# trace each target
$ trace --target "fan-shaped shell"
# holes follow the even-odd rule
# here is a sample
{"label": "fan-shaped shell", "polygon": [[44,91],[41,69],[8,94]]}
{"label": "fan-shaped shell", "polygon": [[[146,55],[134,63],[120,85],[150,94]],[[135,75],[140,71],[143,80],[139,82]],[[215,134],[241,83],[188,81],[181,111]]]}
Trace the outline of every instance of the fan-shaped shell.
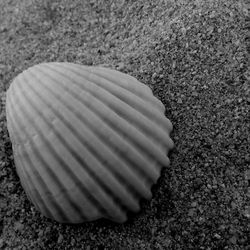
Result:
{"label": "fan-shaped shell", "polygon": [[39,210],[46,216],[60,222],[77,223],[98,219],[103,217],[118,222],[124,222],[127,218],[127,211],[138,211],[140,198],[151,198],[151,187],[159,178],[162,166],[169,166],[168,151],[173,147],[173,143],[169,136],[172,129],[172,124],[164,115],[165,108],[161,102],[154,96],[149,88],[132,77],[120,72],[100,67],[91,67],[69,63],[44,63],[32,67],[20,74],[15,78],[7,92],[6,110],[7,118],[7,124],[12,144],[16,168],[22,185],[28,196],[35,206]]}

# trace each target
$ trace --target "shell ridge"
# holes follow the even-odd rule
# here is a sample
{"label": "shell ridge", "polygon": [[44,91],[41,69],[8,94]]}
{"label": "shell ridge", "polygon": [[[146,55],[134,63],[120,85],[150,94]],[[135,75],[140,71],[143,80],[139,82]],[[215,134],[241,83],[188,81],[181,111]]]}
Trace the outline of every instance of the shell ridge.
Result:
{"label": "shell ridge", "polygon": [[[94,75],[100,79],[105,79],[111,85],[108,89],[108,91],[112,91],[112,87],[114,87],[117,92],[118,90],[118,94],[121,89],[126,93],[126,96],[131,95],[132,95],[132,100],[137,99],[147,106],[149,105],[153,105],[155,112],[160,112],[160,113],[165,111],[165,107],[161,104],[159,104],[159,101],[155,96],[151,95],[152,93],[151,89],[147,86],[137,81],[134,77],[130,76],[132,78],[130,79],[126,79],[126,82],[130,82],[125,87],[125,80],[124,76],[120,76],[119,82],[115,82],[112,78],[112,76],[108,78],[108,73],[105,68],[101,67],[102,72],[98,72],[98,71],[94,66],[87,68],[83,68],[82,71],[87,71],[90,75]],[[121,72],[116,71],[112,69],[112,73],[114,71],[114,74],[121,74]],[[106,89],[106,85],[104,84],[101,86]],[[77,65],[78,68],[81,68],[81,65]],[[133,88],[131,82],[133,82]]]}
{"label": "shell ridge", "polygon": [[[152,105],[153,105],[156,112],[160,112],[160,113],[165,111],[165,106],[152,94],[152,90],[145,84],[141,83],[139,87],[142,89],[133,89],[123,88],[125,89],[129,92],[135,95],[148,104],[148,102]],[[99,77],[103,78],[115,85],[116,85],[116,83],[111,74],[124,74],[120,72],[115,70],[112,70],[109,75],[110,68],[108,71],[105,67],[103,67],[95,68],[96,67],[90,67],[91,71],[89,71]],[[125,80],[132,81],[136,84],[140,83],[137,79],[132,76],[128,75],[132,78]],[[125,79],[124,75],[119,77],[123,78],[119,80],[123,83],[124,83]],[[123,87],[123,84],[118,86]],[[88,69],[85,70],[88,71]],[[139,93],[134,93],[137,92]]]}
{"label": "shell ridge", "polygon": [[[11,114],[8,110],[8,108],[6,105],[6,116],[8,116],[8,119],[14,128],[15,126],[16,128],[14,120]],[[23,185],[25,190],[27,190],[28,196],[30,197],[32,196],[29,191],[30,189],[29,183],[25,183],[27,182],[21,180],[21,177],[19,177]],[[21,171],[25,177],[26,176],[27,176],[25,169],[23,164],[20,165],[23,165],[19,168],[21,169],[15,169],[18,171],[16,172]],[[18,154],[17,150],[18,151],[19,151],[17,145],[14,151],[14,146],[12,142],[13,153]],[[9,99],[8,105],[11,105],[13,107],[12,99],[10,96]],[[8,130],[9,130],[9,134],[12,134],[12,132],[9,127]],[[17,165],[16,160],[14,157],[15,165]],[[19,137],[19,136],[18,132],[15,137]],[[18,176],[20,176],[19,173]],[[20,162],[21,164],[21,159]],[[20,142],[20,139],[19,140]]]}
{"label": "shell ridge", "polygon": [[[92,73],[111,82],[115,85],[116,85],[116,82],[112,75],[112,74],[116,75],[120,74],[131,77],[131,81],[136,81],[136,83],[139,83],[143,85],[143,87],[148,89],[150,100],[147,101],[152,101],[156,102],[153,104],[157,105],[156,109],[152,113],[151,115],[158,115],[154,117],[160,121],[158,122],[165,124],[163,127],[165,130],[165,125],[168,129],[170,133],[171,132],[173,128],[172,129],[172,124],[168,118],[165,115],[166,108],[165,107],[159,99],[154,96],[152,90],[145,84],[140,83],[136,78],[130,75],[127,75],[121,72],[103,67],[97,67],[91,66],[85,69],[88,71],[88,68],[90,68]],[[159,116],[163,113],[164,113],[164,120],[160,120],[163,117]],[[125,81],[125,76],[122,80],[122,82]],[[110,74],[107,73],[111,70]],[[141,99],[144,101],[145,101],[142,97]],[[134,92],[132,91],[131,91],[132,93]],[[145,92],[146,91],[142,92],[145,93]],[[100,70],[101,68],[101,72]]]}
{"label": "shell ridge", "polygon": [[[29,174],[28,171],[24,170],[23,173],[25,174],[31,185],[31,186],[36,187],[35,189],[34,190],[34,195],[30,195],[29,197],[33,203],[37,208],[40,208],[40,210],[45,212],[45,214],[47,214],[49,218],[52,218],[56,215],[53,215],[53,214],[46,204],[45,200],[43,199],[38,190],[40,190],[35,183],[35,182],[32,181],[32,175]],[[60,212],[58,213],[61,215],[62,219],[66,220],[69,218],[66,218],[63,214],[63,210],[59,207],[55,209]],[[25,152],[26,157],[28,165],[32,165],[32,163],[29,157]],[[34,196],[37,198],[35,199],[39,199],[39,203],[35,202]],[[24,165],[22,161],[20,159],[20,164],[23,165]],[[37,178],[42,182],[42,178],[40,177]],[[44,189],[46,184],[44,182],[43,187]],[[27,192],[27,187],[26,190]],[[30,189],[29,187],[28,190]],[[55,207],[55,204],[54,205]]]}
{"label": "shell ridge", "polygon": [[[78,68],[89,73],[98,77],[106,80],[113,86],[117,88],[118,91],[121,88],[125,91],[131,94],[145,103],[149,103],[155,107],[158,112],[159,112],[159,108],[163,112],[165,109],[164,105],[161,103],[159,101],[153,94],[152,96],[152,90],[146,85],[138,81],[137,79],[130,75],[127,75],[119,71],[98,66],[92,66],[86,67],[83,65],[75,64],[70,64],[69,66]],[[108,73],[112,74],[119,75],[119,82],[115,82],[112,78]],[[129,83],[129,85],[128,82],[133,82],[134,84]],[[64,63],[65,66],[68,63]]]}
{"label": "shell ridge", "polygon": [[[32,148],[34,151],[38,160],[42,161],[43,166],[44,166],[48,167],[45,169],[49,170],[49,176],[52,176],[53,180],[57,182],[58,183],[58,179],[55,173],[50,171],[52,170],[49,168],[47,163],[41,155],[36,149],[35,144],[33,140],[31,140],[30,143],[32,144]],[[68,220],[68,218],[64,217],[67,215],[63,215],[61,212],[63,211],[58,203],[53,203],[61,210],[59,211],[58,209],[59,214],[65,219],[63,220]],[[68,199],[70,204],[75,210],[75,206],[73,201],[71,201],[70,196]],[[48,187],[47,190],[49,190],[49,189],[48,185],[45,184],[47,183],[44,183],[44,189],[46,189],[46,187]],[[29,115],[26,113],[26,118],[29,119]],[[49,192],[52,197],[52,193],[54,192],[49,191]],[[37,133],[40,134],[40,132],[41,131],[37,130]],[[24,114],[26,112],[25,109],[23,109]],[[26,95],[26,97],[26,102],[28,99]],[[64,186],[62,185],[60,186],[64,188]],[[79,211],[80,211],[80,209],[76,209]],[[65,191],[66,195],[68,194]],[[36,105],[32,105],[33,107]],[[23,131],[26,131],[26,129],[24,128],[25,130]],[[24,92],[21,93],[25,94]],[[31,158],[30,161],[32,162]],[[38,170],[37,173],[39,174]],[[42,182],[42,177],[41,180]]]}
{"label": "shell ridge", "polygon": [[[10,107],[8,106],[12,105],[13,109],[18,108],[17,104],[16,107],[12,102],[12,95],[16,93],[12,89],[7,91],[7,98],[11,101],[6,102],[6,113],[7,125],[9,133],[11,139],[17,135],[19,135],[19,138],[23,138],[19,140],[19,142],[17,142],[17,140],[12,140],[12,146],[13,144],[17,145],[20,144],[20,141],[22,141],[24,140],[23,136],[24,137],[23,133],[19,133],[17,132],[21,130],[19,129],[17,129],[16,132],[14,130],[11,125],[11,123],[8,123],[9,117],[11,116]],[[16,122],[16,121],[13,116],[11,120]]]}
{"label": "shell ridge", "polygon": [[[114,168],[113,170],[109,168],[110,169],[108,169],[110,173],[110,174],[114,175]],[[55,97],[56,97],[56,93],[51,89],[50,90],[50,94],[51,92],[54,96]],[[80,160],[80,158],[74,153],[76,152],[72,152],[71,151],[72,155],[73,153],[75,158],[79,158],[79,162]],[[77,134],[77,136],[76,134],[77,138],[82,137],[81,134]],[[71,126],[70,130],[74,131],[76,130],[72,127]],[[103,159],[102,155],[97,157]],[[135,193],[137,192],[134,188],[133,191]],[[71,107],[66,107],[70,110],[71,110]],[[88,142],[84,143],[85,147],[86,145],[86,143]],[[93,154],[93,149],[91,149],[91,150]],[[123,184],[127,184],[124,182],[123,180]],[[100,163],[104,161],[102,160],[101,160]],[[64,105],[65,105],[65,103],[61,103]],[[52,105],[51,108],[52,109],[53,109]],[[123,203],[125,202],[120,201]],[[57,110],[53,111],[56,112],[56,111]],[[64,121],[65,123],[67,122],[65,121]],[[79,142],[82,143],[82,141]],[[130,190],[132,189],[130,188],[129,188]],[[43,84],[42,82],[41,84]],[[45,88],[45,85],[44,86]],[[46,87],[47,89],[47,86]],[[96,152],[95,153],[96,155]],[[106,159],[105,160],[106,162]],[[92,174],[93,176],[93,173]],[[134,200],[135,202],[135,199]]]}
{"label": "shell ridge", "polygon": [[[90,106],[89,106],[82,102],[82,101],[79,97],[79,96],[73,93],[72,90],[63,87],[64,89],[73,95],[73,97],[77,98],[79,102],[80,102],[95,115],[98,110],[96,109],[93,111]],[[110,124],[110,121],[99,115],[98,118],[100,119],[107,124],[113,129],[118,129],[118,127],[116,126],[114,127],[115,124]],[[117,117],[128,124],[130,124],[123,119],[125,118],[118,116],[120,115],[115,112],[114,112]],[[104,105],[106,104],[102,102],[97,99],[94,101],[99,102],[100,102],[100,105],[104,104]],[[117,135],[119,135],[119,133],[122,133],[121,129],[119,129]],[[114,111],[109,107],[107,105],[107,110],[108,109],[112,111]],[[134,143],[133,138],[131,138],[131,143]],[[84,117],[79,113],[78,115],[82,117],[84,120]],[[141,132],[141,133],[145,138],[145,134]],[[126,136],[129,136],[127,133]],[[137,148],[140,149],[140,147]],[[155,157],[153,156],[152,156],[153,158]],[[72,80],[74,79],[69,79]]]}
{"label": "shell ridge", "polygon": [[[95,202],[95,206],[96,206],[101,210],[103,215],[107,215],[108,213],[108,212],[105,207],[101,205],[101,203],[93,196],[89,194],[91,194],[89,190],[82,190],[88,198],[92,198],[89,201],[93,203],[93,201]],[[68,150],[71,150],[70,146],[68,144],[64,139],[62,135],[58,133],[56,133],[60,141],[66,146]],[[53,155],[57,155],[57,160],[59,160],[61,165],[64,165],[64,161],[59,157],[55,151],[54,151]],[[74,175],[76,174],[72,172],[68,172],[68,174],[73,174],[74,177],[78,179],[78,177],[79,176]],[[65,168],[63,169],[68,171],[70,169],[67,167],[63,167]],[[78,180],[80,186],[81,183],[80,180]],[[37,96],[39,96],[39,93],[36,93]],[[77,154],[78,160],[79,162],[79,157]],[[45,102],[46,106],[47,105],[49,104]],[[50,145],[46,145],[50,147],[52,146]],[[53,148],[50,148],[50,152],[52,149]],[[83,162],[81,161],[80,163],[82,164]],[[82,184],[81,187],[82,188],[83,188]],[[47,120],[45,119],[44,119],[45,121]],[[100,184],[100,182],[97,183]],[[55,130],[54,132],[56,132]]]}
{"label": "shell ridge", "polygon": [[[50,143],[49,142],[45,142],[48,148],[49,148],[49,152],[53,152],[53,157],[58,157],[55,159],[59,160],[59,161],[62,166],[66,163],[63,161],[62,161],[60,157],[52,147]],[[91,196],[90,204],[91,202],[92,204],[94,200],[95,202],[95,206],[97,206],[101,210],[103,214],[105,214],[107,213],[105,207],[104,209],[100,203],[99,205],[99,202]],[[54,176],[54,180],[59,181],[58,184],[60,186],[64,188],[65,188],[63,184],[58,179],[55,172],[49,172],[51,173],[49,174]],[[83,191],[83,188],[85,188],[81,185],[81,189],[82,191],[86,196],[86,197],[90,198],[89,196],[89,192],[84,189]],[[46,140],[46,137],[41,134],[42,132],[38,130],[37,129],[37,133],[41,135],[40,136],[42,140]],[[52,171],[48,166],[49,165],[45,162],[42,163],[47,165],[44,166],[47,166],[47,170]],[[62,168],[66,171],[69,171],[69,168],[64,166],[64,168]],[[30,103],[30,106],[34,108],[35,105],[32,105],[32,103]],[[78,184],[82,184],[80,180],[78,180]],[[26,97],[27,101],[30,102],[29,98]],[[44,161],[43,157],[40,157],[41,160]],[[39,111],[36,107],[36,112],[38,111],[39,113]],[[33,86],[29,85],[30,88],[33,88],[31,87]],[[42,115],[44,114],[40,113],[41,116],[44,116]],[[70,199],[72,198],[68,197],[69,200],[72,200]],[[68,174],[71,174],[71,172],[68,172]],[[26,118],[28,115],[29,114],[26,114]],[[74,201],[71,201],[71,205],[72,203]],[[67,194],[65,191],[65,195]],[[23,93],[24,95],[26,94],[24,93]]]}
{"label": "shell ridge", "polygon": [[[11,113],[10,111],[9,102],[10,101],[6,102],[6,114],[7,126],[9,133],[10,139],[12,143],[12,149],[14,144],[16,145],[17,143],[13,138],[15,133],[12,128],[11,123],[10,121],[9,123],[10,118],[9,118]],[[6,95],[6,99],[10,100],[11,98],[10,94],[9,96],[9,91],[7,91]],[[15,130],[17,131],[20,129]]]}
{"label": "shell ridge", "polygon": [[[91,173],[90,175],[91,177],[95,176],[95,180],[102,188],[106,190],[107,194],[111,195],[114,202],[115,202],[116,206],[119,206],[120,208],[124,210],[124,207],[122,208],[121,203],[125,203],[119,199],[116,194],[114,194],[110,188],[97,176],[96,175],[89,167],[88,169],[89,173]],[[67,150],[71,151],[71,155],[73,152],[73,156],[77,159],[80,164],[82,164],[82,159],[77,152],[73,151],[72,150],[72,149],[60,134],[57,134],[57,135],[62,142],[67,148]],[[63,123],[67,123],[67,125],[70,130],[74,130],[74,126],[73,128],[63,117],[59,118],[65,122]],[[50,106],[51,110],[52,108],[54,112],[58,114],[57,110],[54,109],[53,106]],[[44,98],[38,95],[40,94],[34,90],[33,90],[39,98]],[[48,102],[45,102],[45,100],[42,101],[46,104],[44,105],[48,105]],[[36,77],[33,73],[33,77],[36,78]],[[33,86],[29,85],[30,88],[33,88],[31,87]],[[119,203],[118,201],[117,203],[117,199],[120,201]],[[42,85],[45,87],[48,87],[44,85]],[[38,77],[37,80],[39,81]],[[39,83],[43,84],[42,82]],[[85,165],[88,166],[88,164]],[[80,160],[81,158],[81,162]]]}
{"label": "shell ridge", "polygon": [[[149,150],[147,147],[146,149],[144,144],[143,146],[145,147],[143,148],[147,150],[148,154],[151,154],[152,149]],[[141,146],[143,145],[137,145],[136,148],[141,151]],[[103,120],[103,119],[101,116],[100,119],[101,119],[105,122],[110,124],[108,120]],[[134,139],[133,137],[131,141],[133,147],[134,142],[133,138]],[[119,130],[119,133],[122,133],[125,132],[120,129]],[[151,155],[152,159],[153,159],[156,157],[153,155]],[[146,138],[145,134],[142,133],[143,137]],[[129,133],[128,135],[127,133],[126,136],[130,137]],[[94,113],[98,112],[98,109],[97,111],[96,109]],[[120,119],[124,120],[125,119],[121,117]],[[114,128],[113,124],[111,127],[114,129]],[[66,89],[69,91],[72,91],[68,89]],[[115,124],[116,128],[118,127]],[[118,117],[120,117],[119,114]],[[97,102],[99,101],[98,99]],[[131,127],[130,124],[129,126]],[[132,128],[135,129],[137,128]],[[89,108],[88,106],[87,108]]]}
{"label": "shell ridge", "polygon": [[[38,194],[41,199],[40,200],[42,203],[46,211],[46,203],[42,197],[39,192],[40,188],[37,188],[37,185],[37,184],[33,182],[31,177],[30,179],[29,177],[29,181],[32,182],[34,187],[36,187],[34,190],[37,190]],[[52,194],[51,193],[47,188],[47,186],[44,182],[43,179],[39,177],[40,176],[38,172],[37,174],[39,175],[38,177],[39,178],[41,182],[39,183],[38,184],[42,185],[44,190],[48,190],[48,193]],[[23,120],[19,119],[19,125],[23,128],[22,132],[27,134],[26,129],[23,125],[22,121]],[[55,207],[59,214],[62,214],[62,210],[63,211],[59,206],[58,208],[57,203]],[[26,158],[29,164],[32,165],[32,163],[28,154],[27,155],[25,149],[24,152],[26,154],[27,158]],[[49,210],[48,215],[54,214],[47,208]],[[19,114],[17,113],[16,112],[16,116],[20,118]],[[16,98],[18,104],[19,103],[18,100],[20,98]],[[28,173],[28,171],[26,171],[27,175],[30,176]],[[13,109],[13,112],[15,112],[15,109]],[[53,217],[54,216],[50,217],[53,218]],[[39,205],[38,206],[39,208]],[[42,210],[43,212],[43,209]]]}
{"label": "shell ridge", "polygon": [[[147,90],[145,85],[139,82],[134,78],[136,86],[137,86],[141,89],[140,90],[134,89],[133,90],[128,88],[127,89],[125,85],[114,83],[113,81],[109,81],[111,85],[112,85],[118,89],[122,89],[127,92],[128,92],[133,95],[142,100],[145,101],[139,94],[138,96],[136,92],[140,92],[140,95],[142,90],[144,94],[145,94]],[[92,66],[87,66],[77,64],[69,63],[63,63],[62,65],[58,64],[54,64],[51,66],[63,67],[64,69],[71,70],[77,68],[90,74],[90,75],[92,74],[97,76],[100,77],[100,76],[97,72],[93,70],[95,68]],[[101,69],[105,69],[106,68],[100,67]],[[101,86],[104,88],[105,88],[105,86]],[[148,98],[149,98],[149,96],[145,96]],[[78,70],[77,73],[80,73]],[[97,86],[101,87],[100,85]],[[107,81],[107,78],[106,79]]]}
{"label": "shell ridge", "polygon": [[101,67],[87,66],[65,62],[50,62],[36,65],[25,70],[14,79],[8,91],[6,98],[6,111],[7,125],[12,143],[16,168],[20,181],[32,203],[46,216],[60,222],[77,223],[105,218],[118,222],[126,222],[128,211],[137,212],[140,208],[139,202],[141,198],[151,199],[152,195],[151,189],[160,176],[163,166],[168,166],[170,162],[167,153],[174,146],[170,136],[172,129],[172,124],[165,116],[165,107],[153,94],[151,89],[131,76]]}
{"label": "shell ridge", "polygon": [[[105,134],[99,133],[98,129],[97,129],[92,125],[90,123],[81,113],[75,113],[75,114],[81,121],[85,123],[86,126],[90,129],[96,129],[95,131],[98,135],[100,138],[101,142],[104,142],[112,152],[113,156],[116,156],[116,152],[118,151],[114,151],[114,147],[115,147],[114,143],[111,142],[106,140],[108,139],[103,136],[107,134]],[[122,152],[119,152],[119,157],[126,161],[129,165],[129,169],[132,171],[138,171],[138,169],[133,167],[134,162],[132,161],[128,158],[124,157],[124,153],[123,155]],[[112,173],[126,184],[124,179],[122,179],[122,177],[115,169],[115,173],[114,174],[114,169],[111,169]],[[74,93],[71,93],[73,97],[74,97],[79,100],[78,101],[82,103],[78,96],[74,95]],[[108,125],[105,123],[103,123],[107,125],[107,128],[114,132],[114,130],[112,129],[110,129],[110,125]],[[136,191],[136,189],[133,188],[132,192],[136,192],[138,195],[138,191]],[[56,94],[50,88],[50,92],[54,94],[55,94],[55,98],[56,96]],[[114,133],[116,137],[117,135],[120,140],[120,137],[118,133]],[[65,89],[65,91],[67,91],[69,90],[63,87],[65,86],[60,86],[60,87]],[[74,108],[69,106],[68,108],[70,109]],[[141,175],[142,173],[140,170],[139,174]],[[145,176],[144,172],[143,174],[144,176],[148,178],[148,176]],[[90,111],[94,114],[95,114],[92,110]],[[112,145],[111,145],[107,143],[112,143]],[[102,118],[100,119],[105,122]],[[78,136],[81,137],[80,133]],[[85,113],[86,113],[86,111],[82,112]],[[72,92],[71,90],[68,91]],[[98,115],[97,118],[99,119]],[[119,162],[118,159],[117,162]],[[88,108],[90,107],[85,107]]]}
{"label": "shell ridge", "polygon": [[[126,103],[133,108],[135,108],[129,104],[131,103],[131,102],[136,105],[136,108],[139,108],[142,114],[147,118],[150,116],[158,120],[154,123],[164,129],[166,129],[167,127],[168,132],[171,132],[172,128],[171,122],[164,115],[164,119],[162,119],[162,112],[165,112],[165,108],[163,104],[161,104],[161,108],[158,107],[153,110],[151,108],[152,102],[149,103],[144,100],[141,96],[135,95],[135,93],[131,91],[133,90],[129,90],[126,88],[123,89],[125,90],[121,93],[125,92],[125,96],[121,95],[119,95],[119,87],[122,87],[122,85],[117,85],[114,81],[114,79],[109,78],[104,74],[105,75],[98,73],[92,66],[93,70],[91,71],[90,71],[84,67],[83,70],[84,71],[91,73],[98,77],[100,81],[101,80],[104,79],[111,84],[115,89],[116,87],[116,92],[112,91],[112,87],[108,88],[106,86],[108,85],[102,84],[103,85],[98,84],[98,86],[106,90],[110,93],[114,95],[119,99],[120,99],[125,103]],[[86,78],[86,76],[82,74],[80,73],[82,72],[75,72],[79,74]],[[152,99],[156,100],[160,102],[154,95]],[[92,77],[90,77],[89,76],[86,80],[91,81],[88,79]],[[147,86],[143,84],[146,89]],[[138,98],[133,98],[133,96],[135,96]],[[74,70],[71,67],[70,70]],[[151,121],[155,119],[150,119]],[[134,80],[136,80],[135,77]],[[79,67],[80,68],[81,64]]]}
{"label": "shell ridge", "polygon": [[[150,141],[149,141],[148,137],[148,133],[145,133],[143,130],[142,132],[140,126],[134,122],[133,121],[133,125],[135,125],[135,128],[132,128],[138,130],[136,131],[139,132],[140,132],[141,136],[142,136],[148,141],[146,145],[151,144],[151,148],[150,150],[145,148],[145,144],[144,147],[144,149],[146,149],[148,154],[152,155],[153,158],[160,159],[162,159],[161,163],[164,164],[164,162],[163,158],[166,158],[164,157],[154,157],[156,156],[151,154],[153,153],[152,148],[156,147],[159,148],[159,141],[162,143],[165,140],[162,140],[162,135],[159,139],[161,140],[156,140],[153,136],[152,137],[153,131],[151,132]],[[104,100],[99,100],[103,97],[101,96],[97,96],[99,97],[98,99],[95,95],[96,101],[101,101],[103,105],[106,105],[109,110],[116,113],[117,116],[121,117],[124,123],[128,124],[128,122],[126,119],[126,117],[121,116],[117,110],[111,109]],[[73,82],[75,82],[75,79],[72,79],[67,76],[69,75],[64,74],[61,72],[59,73],[65,76],[65,77],[69,79]],[[163,152],[156,150],[153,152],[157,153],[161,152],[162,155],[163,153]],[[146,122],[144,123],[142,123],[139,119],[140,124],[141,124],[145,126]],[[169,136],[167,134],[166,136],[168,137],[165,139],[169,140]],[[116,108],[116,105],[114,105],[113,108]],[[135,110],[138,114],[138,115],[141,114]],[[119,102],[121,102],[121,101],[118,97]],[[130,116],[134,117],[131,113]],[[75,83],[78,85],[79,87],[79,83]],[[130,124],[131,129],[132,129],[131,125]],[[123,111],[126,112],[126,110]],[[163,133],[165,134],[167,133]],[[128,134],[127,136],[129,136]],[[132,139],[134,139],[133,137]],[[82,86],[81,87],[82,89]],[[134,109],[133,110],[134,112]],[[165,153],[164,154],[165,156]]]}
{"label": "shell ridge", "polygon": [[[123,105],[127,105],[135,111],[139,113],[143,116],[150,122],[153,120],[148,118],[148,113],[152,116],[156,117],[156,114],[161,113],[159,109],[155,109],[155,110],[151,112],[150,109],[150,104],[146,102],[145,101],[144,99],[125,88],[123,92],[126,92],[124,96],[119,95],[119,91],[122,87],[121,85],[117,85],[112,81],[109,79],[102,76],[101,76],[95,72],[85,69],[85,67],[81,68],[81,65],[77,67],[83,71],[84,71],[95,76],[98,79],[91,78],[91,76],[87,76],[81,72],[77,71],[70,67],[63,67],[63,68],[68,70],[79,76],[83,77],[86,81],[91,82],[91,81],[97,86],[110,95],[114,96],[117,100],[121,101]],[[105,84],[101,84],[97,80],[101,81],[103,77],[106,82],[107,81],[105,86]],[[58,72],[67,77],[67,75],[65,72],[57,71]],[[170,124],[166,124],[168,129],[171,127]],[[138,105],[136,107],[132,106],[131,103]],[[136,96],[136,98],[131,98],[131,95]],[[160,120],[155,125],[159,126]],[[107,87],[107,84],[111,84],[111,87]],[[112,88],[116,89],[116,92],[113,91]],[[138,112],[137,108],[140,108],[140,112]],[[62,66],[58,65],[56,66],[62,68],[60,67]],[[47,67],[51,69],[51,67],[47,66]],[[154,98],[158,100],[155,96]],[[169,120],[166,118],[165,116],[166,120]],[[73,64],[72,67],[74,66]],[[164,109],[165,111],[165,106]]]}

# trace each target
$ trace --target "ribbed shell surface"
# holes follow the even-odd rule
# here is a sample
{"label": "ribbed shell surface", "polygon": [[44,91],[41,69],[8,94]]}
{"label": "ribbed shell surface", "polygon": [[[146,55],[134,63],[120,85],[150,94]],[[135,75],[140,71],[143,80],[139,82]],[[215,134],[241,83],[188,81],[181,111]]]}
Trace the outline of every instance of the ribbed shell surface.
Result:
{"label": "ribbed shell surface", "polygon": [[92,67],[69,63],[43,63],[29,68],[15,78],[7,92],[6,110],[8,130],[11,138],[16,168],[22,185],[28,197],[39,211],[46,216],[60,222],[71,223],[79,223],[104,218],[119,222],[126,221],[128,211],[138,212],[139,208],[140,198],[151,199],[151,186],[156,183],[160,175],[162,166],[169,166],[168,151],[173,148],[173,143],[169,136],[172,129],[172,124],[164,115],[165,108],[148,87],[129,75],[113,70],[101,67]]}

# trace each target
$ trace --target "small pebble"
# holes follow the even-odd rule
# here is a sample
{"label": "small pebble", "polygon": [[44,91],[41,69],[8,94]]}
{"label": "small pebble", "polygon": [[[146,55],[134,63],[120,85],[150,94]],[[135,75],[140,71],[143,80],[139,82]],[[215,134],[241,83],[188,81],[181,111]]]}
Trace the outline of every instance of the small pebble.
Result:
{"label": "small pebble", "polygon": [[183,103],[181,98],[178,98],[177,101],[177,103],[181,104],[182,103]]}
{"label": "small pebble", "polygon": [[63,240],[63,235],[61,234],[60,233],[57,241],[58,244],[61,244]]}
{"label": "small pebble", "polygon": [[196,203],[195,201],[191,203],[192,208],[193,207],[196,207],[197,205],[197,201]]}
{"label": "small pebble", "polygon": [[214,237],[217,239],[221,239],[221,236],[220,235],[216,233],[215,235],[214,233]]}
{"label": "small pebble", "polygon": [[154,80],[157,76],[157,73],[153,73],[152,77]]}
{"label": "small pebble", "polygon": [[0,239],[0,248],[3,248],[4,246],[4,240],[2,239]]}
{"label": "small pebble", "polygon": [[229,239],[230,243],[235,244],[237,243],[237,239],[235,235],[233,236]]}
{"label": "small pebble", "polygon": [[195,213],[195,209],[193,208],[191,209],[189,209],[188,214],[188,216],[193,217]]}
{"label": "small pebble", "polygon": [[125,68],[125,64],[122,62],[118,64],[117,70],[119,71],[124,69]]}
{"label": "small pebble", "polygon": [[14,227],[15,231],[22,231],[24,229],[24,225],[23,224],[19,222],[15,222]]}

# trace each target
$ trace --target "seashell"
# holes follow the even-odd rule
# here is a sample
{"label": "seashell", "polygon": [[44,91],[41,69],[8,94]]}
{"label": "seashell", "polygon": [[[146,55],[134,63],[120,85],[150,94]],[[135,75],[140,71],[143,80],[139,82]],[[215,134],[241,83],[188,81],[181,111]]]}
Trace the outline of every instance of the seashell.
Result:
{"label": "seashell", "polygon": [[42,214],[59,222],[66,223],[79,223],[104,218],[117,222],[126,222],[128,211],[138,212],[140,208],[139,202],[142,198],[150,199],[152,195],[151,190],[152,185],[156,183],[160,175],[162,167],[169,165],[168,151],[173,148],[173,143],[169,136],[172,129],[172,124],[164,115],[165,108],[148,87],[129,75],[108,68],[86,66],[70,63],[43,63],[29,68],[15,78],[7,91],[6,110],[8,130],[11,138],[16,169],[25,192],[34,205]]}

